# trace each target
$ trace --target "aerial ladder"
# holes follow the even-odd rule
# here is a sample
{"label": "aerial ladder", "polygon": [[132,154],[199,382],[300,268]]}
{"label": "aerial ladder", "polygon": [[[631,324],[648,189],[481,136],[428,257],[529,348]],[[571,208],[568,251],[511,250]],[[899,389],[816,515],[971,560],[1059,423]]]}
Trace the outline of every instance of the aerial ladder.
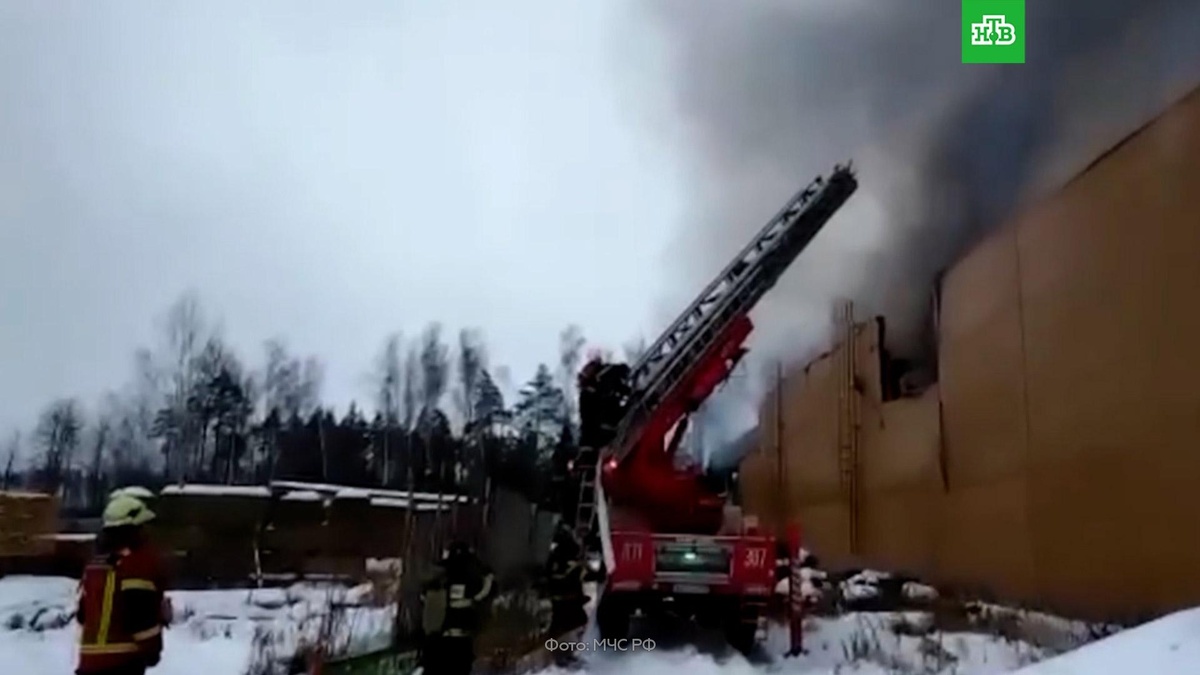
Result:
{"label": "aerial ladder", "polygon": [[732,646],[745,651],[754,645],[759,609],[774,590],[775,541],[740,518],[731,525],[725,497],[703,482],[696,467],[678,467],[674,456],[692,413],[724,382],[746,351],[743,345],[753,328],[749,313],[858,187],[849,164],[836,166],[828,177],[819,177],[795,194],[632,365],[590,361],[580,373],[581,448],[570,465],[579,489],[573,504],[575,531],[581,541],[598,543],[607,575],[596,620],[602,637],[626,638],[632,614],[664,609],[708,623],[721,623]]}

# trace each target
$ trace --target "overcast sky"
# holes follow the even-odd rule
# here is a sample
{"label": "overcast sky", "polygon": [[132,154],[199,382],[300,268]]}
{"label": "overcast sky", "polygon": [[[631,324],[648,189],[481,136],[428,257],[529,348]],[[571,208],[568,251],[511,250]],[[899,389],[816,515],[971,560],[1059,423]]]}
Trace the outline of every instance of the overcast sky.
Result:
{"label": "overcast sky", "polygon": [[130,378],[133,348],[155,340],[154,318],[186,289],[195,288],[243,354],[260,363],[262,340],[280,334],[296,352],[319,354],[327,362],[326,398],[338,404],[370,398],[364,376],[389,330],[414,335],[430,320],[484,328],[495,360],[511,366],[515,380],[527,378],[539,360],[554,360],[560,328],[578,322],[592,341],[614,348],[638,332],[656,329],[665,299],[680,296],[660,272],[671,233],[680,226],[681,179],[659,132],[661,76],[645,16],[620,2],[505,1],[251,2],[120,2],[0,0],[0,429],[31,425],[39,408],[55,396],[80,395],[86,403]]}
{"label": "overcast sky", "polygon": [[[796,358],[823,348],[832,300],[848,296],[900,326],[901,309],[920,327],[932,273],[951,262],[969,222],[997,223],[1044,171],[1068,176],[1198,81],[1200,6],[1192,0],[1095,0],[1081,19],[1072,0],[1043,0],[1030,8],[1029,62],[1023,66],[962,66],[957,8],[938,0],[505,0],[268,1],[0,0],[0,429],[33,424],[38,409],[57,396],[78,395],[87,403],[130,379],[133,349],[155,341],[155,318],[186,290],[195,289],[244,357],[259,366],[264,339],[282,335],[296,353],[320,355],[326,363],[325,401],[370,400],[367,372],[389,331],[415,336],[429,321],[484,328],[495,362],[509,366],[518,383],[556,356],[559,330],[580,323],[593,345],[615,349],[637,334],[653,335],[802,182],[849,157],[860,167],[864,187],[760,308],[757,356]],[[976,152],[980,138],[1000,139],[1000,152]]]}

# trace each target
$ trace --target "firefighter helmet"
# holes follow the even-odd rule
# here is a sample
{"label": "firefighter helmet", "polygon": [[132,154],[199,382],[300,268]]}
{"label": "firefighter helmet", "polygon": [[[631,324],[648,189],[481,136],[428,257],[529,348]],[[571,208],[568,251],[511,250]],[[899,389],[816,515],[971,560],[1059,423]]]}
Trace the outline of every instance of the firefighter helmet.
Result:
{"label": "firefighter helmet", "polygon": [[129,496],[141,500],[151,500],[156,496],[149,489],[139,486],[128,486],[114,490],[109,496],[110,501],[111,500],[123,495]]}
{"label": "firefighter helmet", "polygon": [[155,514],[139,499],[127,494],[118,494],[110,500],[103,513],[103,527],[107,529],[126,526],[138,526],[146,524],[155,518]]}

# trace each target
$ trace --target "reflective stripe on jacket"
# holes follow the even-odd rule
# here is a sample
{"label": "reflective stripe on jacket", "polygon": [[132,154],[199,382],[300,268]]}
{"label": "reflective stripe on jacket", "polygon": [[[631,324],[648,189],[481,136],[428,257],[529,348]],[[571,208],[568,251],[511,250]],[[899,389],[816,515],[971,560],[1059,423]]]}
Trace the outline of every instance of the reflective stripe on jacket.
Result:
{"label": "reflective stripe on jacket", "polygon": [[550,599],[557,601],[577,599],[583,597],[583,584],[586,572],[584,565],[576,558],[563,555],[554,557],[551,561],[549,567],[549,578],[547,586],[549,593]]}
{"label": "reflective stripe on jacket", "polygon": [[145,663],[148,658],[157,658],[162,648],[162,608],[161,568],[155,555],[149,549],[125,550],[113,556],[96,558],[86,567],[80,585],[78,619],[81,624],[78,673],[94,673]]}
{"label": "reflective stripe on jacket", "polygon": [[434,594],[444,593],[445,609],[439,629],[432,631],[447,637],[463,637],[473,635],[479,627],[482,617],[482,603],[489,599],[493,590],[494,578],[491,572],[478,565],[471,565],[465,568],[447,569],[443,566],[426,585],[424,596],[427,608],[433,609]]}

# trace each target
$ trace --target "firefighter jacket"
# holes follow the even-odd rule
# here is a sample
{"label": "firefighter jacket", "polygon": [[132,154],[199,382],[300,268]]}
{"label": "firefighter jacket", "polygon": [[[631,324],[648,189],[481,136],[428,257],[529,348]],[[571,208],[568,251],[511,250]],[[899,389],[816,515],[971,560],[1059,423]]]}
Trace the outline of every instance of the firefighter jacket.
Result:
{"label": "firefighter jacket", "polygon": [[153,666],[158,663],[162,649],[162,631],[164,620],[164,592],[165,578],[162,565],[156,553],[148,545],[133,549],[123,549],[115,553],[95,558],[86,567],[80,584],[77,620],[81,625],[78,673],[82,675],[122,669]]}
{"label": "firefighter jacket", "polygon": [[580,601],[584,599],[583,584],[586,571],[584,565],[568,547],[560,547],[553,552],[548,562],[548,577],[546,589],[550,600],[554,602],[575,601]]}
{"label": "firefighter jacket", "polygon": [[[491,571],[476,558],[462,561],[443,561],[438,572],[425,586],[423,597],[427,610],[424,627],[427,634],[448,637],[465,637],[474,636],[480,627],[485,606],[493,591],[494,577]],[[444,602],[444,612],[437,612],[435,607]],[[440,626],[435,618],[435,614],[441,614]]]}

